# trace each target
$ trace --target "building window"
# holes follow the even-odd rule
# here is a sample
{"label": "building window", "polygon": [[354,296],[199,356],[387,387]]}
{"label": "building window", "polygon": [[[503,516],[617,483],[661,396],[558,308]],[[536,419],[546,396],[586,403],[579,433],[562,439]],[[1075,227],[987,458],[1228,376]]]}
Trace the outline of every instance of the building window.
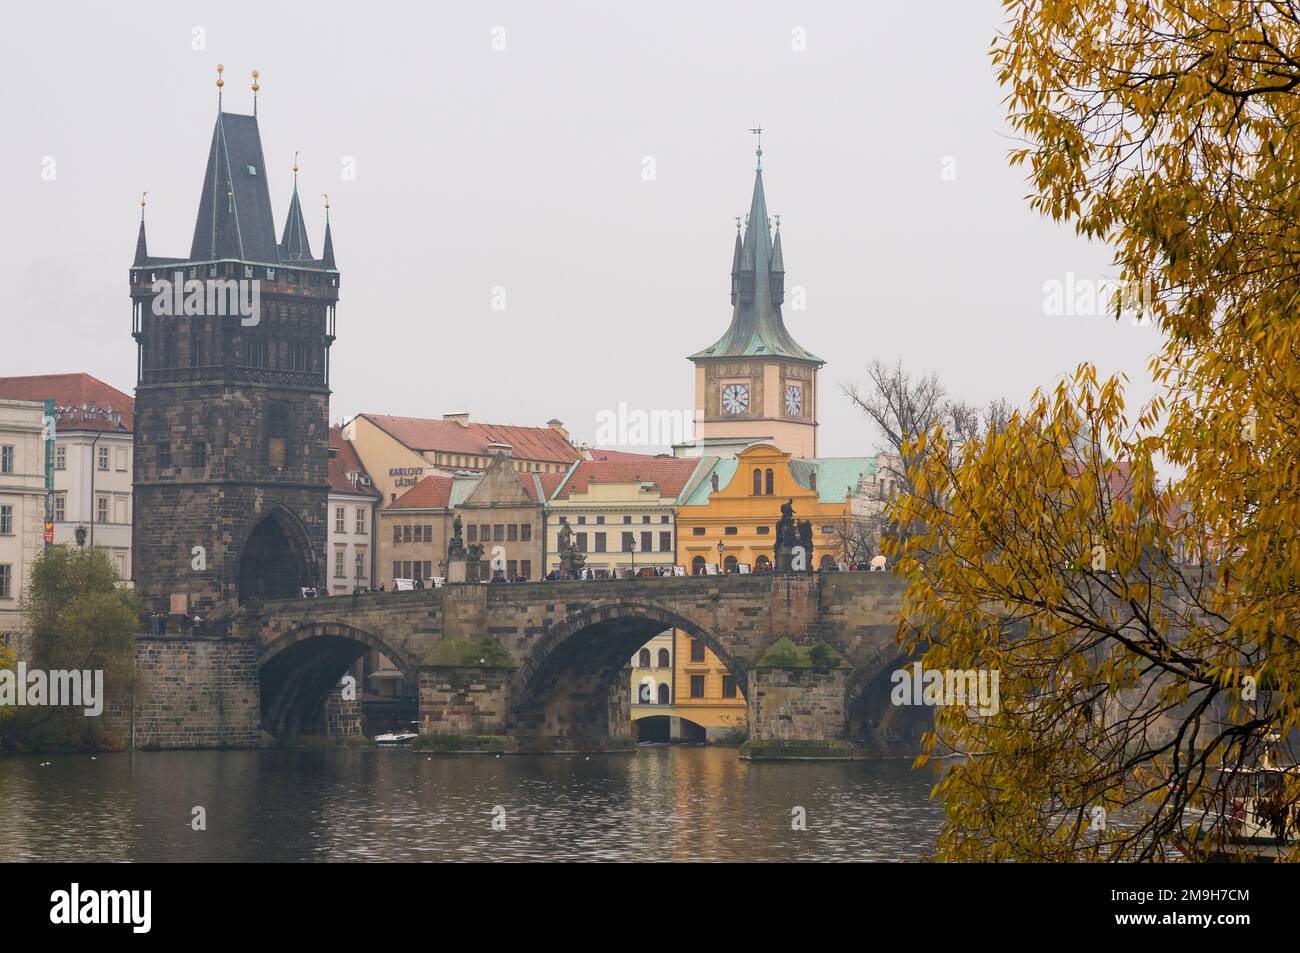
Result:
{"label": "building window", "polygon": [[517,578],[518,570],[517,560],[508,560],[506,564],[506,575],[507,579],[512,579]]}
{"label": "building window", "polygon": [[207,456],[207,448],[205,443],[199,442],[194,445],[193,450],[193,467],[197,470],[202,470],[206,468]]}
{"label": "building window", "polygon": [[[128,468],[128,460],[126,448],[116,448],[115,459],[115,469],[119,472],[126,472]],[[206,445],[204,449],[206,455]]]}
{"label": "building window", "polygon": [[623,524],[630,524],[632,521],[632,517],[629,515],[623,515]]}
{"label": "building window", "polygon": [[518,524],[509,524],[507,527],[507,541],[514,542],[518,541]]}
{"label": "building window", "polygon": [[9,599],[13,598],[12,591],[12,566],[9,564],[0,564],[0,599]]}
{"label": "building window", "polygon": [[482,543],[486,543],[490,541],[490,531],[491,529],[489,524],[479,524],[479,541]]}
{"label": "building window", "polygon": [[630,532],[623,532],[621,535],[621,552],[630,552],[633,550],[634,538],[634,534]]}
{"label": "building window", "polygon": [[673,548],[672,543],[672,535],[671,531],[661,531],[659,535],[659,550],[662,552],[671,552]]}
{"label": "building window", "polygon": [[504,524],[493,524],[493,541],[500,542],[505,542],[505,528]]}
{"label": "building window", "polygon": [[660,683],[657,690],[658,698],[658,703],[662,705],[666,705],[670,703],[670,690],[667,683]]}
{"label": "building window", "polygon": [[11,445],[0,446],[0,473],[10,474],[14,472],[15,448]]}
{"label": "building window", "polygon": [[366,550],[358,547],[357,554],[360,562],[357,577],[358,583],[366,578],[366,569],[367,565],[366,554]]}
{"label": "building window", "polygon": [[724,534],[728,536],[733,536],[737,535],[738,531],[737,527],[732,526],[730,527],[725,527]]}
{"label": "building window", "polygon": [[367,529],[366,508],[357,506],[355,514],[355,531],[356,535],[366,535]]}
{"label": "building window", "polygon": [[692,527],[692,535],[697,536],[701,536],[705,535],[705,527],[700,526],[698,527]]}
{"label": "building window", "polygon": [[55,470],[66,470],[66,447],[62,446],[56,446],[55,453]]}
{"label": "building window", "polygon": [[690,648],[690,662],[705,662],[705,649],[703,643],[697,639],[691,639]]}
{"label": "building window", "polygon": [[402,527],[399,525],[393,525],[393,543],[402,543]]}
{"label": "building window", "polygon": [[756,527],[756,535],[770,535],[770,526],[763,525]]}
{"label": "building window", "polygon": [[600,553],[606,552],[606,534],[602,532],[594,534],[594,548],[595,552]]}
{"label": "building window", "polygon": [[525,579],[531,579],[531,560],[520,560],[520,576]]}
{"label": "building window", "polygon": [[579,515],[576,520],[579,525],[586,524],[586,515]]}
{"label": "building window", "polygon": [[473,543],[477,541],[477,524],[471,524],[466,528],[467,536],[467,542]]}
{"label": "building window", "polygon": [[0,535],[13,535],[13,507],[8,505],[0,506]]}
{"label": "building window", "polygon": [[270,404],[268,415],[267,464],[275,468],[284,468],[288,459],[287,452],[289,432],[289,408],[285,401],[276,401]]}
{"label": "building window", "polygon": [[529,542],[532,538],[532,524],[530,523],[520,524],[520,540],[524,542]]}
{"label": "building window", "polygon": [[66,506],[66,493],[61,492],[54,494],[54,521],[61,522],[65,520]]}
{"label": "building window", "polygon": [[774,491],[774,471],[770,468],[766,470],[765,477],[765,495],[772,495]]}
{"label": "building window", "polygon": [[596,524],[605,524],[605,518],[602,514],[602,516],[596,516]]}
{"label": "building window", "polygon": [[752,472],[753,482],[753,495],[762,495],[762,474],[760,469],[756,468]]}
{"label": "building window", "polygon": [[649,552],[653,551],[653,532],[642,532],[640,545],[642,552]]}
{"label": "building window", "polygon": [[660,523],[666,524],[670,522],[670,516],[666,515],[662,515],[660,518]]}
{"label": "building window", "polygon": [[394,579],[401,576],[401,561],[394,561],[393,564],[392,575]]}
{"label": "building window", "polygon": [[160,473],[171,469],[172,465],[170,442],[161,442],[158,446],[158,465]]}
{"label": "building window", "polygon": [[587,547],[588,543],[587,538],[587,532],[575,533],[575,542],[576,550],[583,553],[587,552]]}
{"label": "building window", "polygon": [[410,524],[402,526],[402,541],[407,543],[412,542],[413,536],[413,528]]}
{"label": "building window", "polygon": [[724,675],[722,679],[722,698],[732,699],[736,697],[736,682],[734,676],[728,675]]}
{"label": "building window", "polygon": [[638,654],[638,667],[643,668],[651,668],[651,653],[649,649],[643,647]]}
{"label": "building window", "polygon": [[335,532],[341,534],[345,532],[345,511],[344,507],[338,506],[335,512]]}
{"label": "building window", "polygon": [[704,688],[705,676],[701,675],[692,675],[690,678],[690,697],[694,699],[702,699],[704,696]]}
{"label": "building window", "polygon": [[706,562],[705,558],[702,556],[697,556],[692,560],[691,569],[692,574],[698,576],[704,574]]}
{"label": "building window", "polygon": [[96,516],[95,521],[102,524],[107,523],[109,515],[109,498],[106,496],[98,496],[96,502]]}
{"label": "building window", "polygon": [[666,648],[660,648],[658,651],[658,667],[663,668],[671,668],[670,655],[670,651]]}
{"label": "building window", "polygon": [[336,578],[345,578],[345,550],[341,548],[335,549],[334,572]]}

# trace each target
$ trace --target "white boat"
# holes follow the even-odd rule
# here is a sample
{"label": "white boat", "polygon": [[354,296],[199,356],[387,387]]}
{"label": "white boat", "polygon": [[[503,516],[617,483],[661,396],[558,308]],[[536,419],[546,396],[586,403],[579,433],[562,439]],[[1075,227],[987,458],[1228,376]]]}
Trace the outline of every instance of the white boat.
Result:
{"label": "white boat", "polygon": [[418,728],[418,722],[411,722],[407,728],[376,735],[372,740],[379,745],[398,745],[409,744],[419,737]]}

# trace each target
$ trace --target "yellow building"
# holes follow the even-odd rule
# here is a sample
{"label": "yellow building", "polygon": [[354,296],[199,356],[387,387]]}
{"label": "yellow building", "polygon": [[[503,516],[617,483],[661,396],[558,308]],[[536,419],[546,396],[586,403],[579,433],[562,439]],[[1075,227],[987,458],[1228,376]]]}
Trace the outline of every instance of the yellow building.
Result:
{"label": "yellow building", "polygon": [[[871,458],[800,459],[769,444],[753,444],[733,458],[704,458],[693,490],[684,496],[677,510],[678,564],[694,575],[722,572],[769,572],[773,569],[775,532],[783,503],[791,502],[795,520],[811,522],[813,543],[812,564],[820,571],[835,570],[846,561],[843,527],[851,518],[851,500],[876,471],[876,461]],[[674,653],[676,694],[673,714],[699,724],[711,738],[747,723],[743,689],[723,664],[705,645],[679,630]]]}

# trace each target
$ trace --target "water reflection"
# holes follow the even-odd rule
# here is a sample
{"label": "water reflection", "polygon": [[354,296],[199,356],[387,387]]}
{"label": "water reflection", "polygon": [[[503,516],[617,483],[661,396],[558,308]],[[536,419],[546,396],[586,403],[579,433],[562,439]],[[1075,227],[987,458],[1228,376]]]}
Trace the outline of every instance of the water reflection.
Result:
{"label": "water reflection", "polygon": [[[210,752],[139,752],[132,755],[65,755],[0,758],[0,860],[166,861],[503,860],[787,861],[912,859],[932,848],[942,812],[927,796],[934,777],[901,761],[842,764],[753,764],[739,761],[733,749],[646,747],[634,755],[553,757],[429,757],[406,750]],[[190,826],[195,806],[206,809],[207,831],[195,833]],[[807,830],[791,829],[794,807],[806,809]],[[504,807],[506,830],[493,830],[493,808]]]}

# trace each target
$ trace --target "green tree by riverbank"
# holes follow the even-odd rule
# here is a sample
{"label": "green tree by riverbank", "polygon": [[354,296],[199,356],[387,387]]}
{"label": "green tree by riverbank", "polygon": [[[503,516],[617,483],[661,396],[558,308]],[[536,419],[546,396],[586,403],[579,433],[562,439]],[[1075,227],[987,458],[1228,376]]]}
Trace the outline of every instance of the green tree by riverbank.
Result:
{"label": "green tree by riverbank", "polygon": [[31,656],[26,662],[28,670],[102,671],[105,696],[101,715],[90,717],[81,706],[18,707],[9,710],[10,718],[0,717],[0,745],[7,749],[30,750],[66,749],[101,750],[122,747],[122,739],[108,727],[107,714],[129,703],[133,670],[134,638],[141,609],[133,592],[119,587],[119,579],[109,557],[99,549],[60,545],[48,549],[34,564],[24,609],[31,628]]}

